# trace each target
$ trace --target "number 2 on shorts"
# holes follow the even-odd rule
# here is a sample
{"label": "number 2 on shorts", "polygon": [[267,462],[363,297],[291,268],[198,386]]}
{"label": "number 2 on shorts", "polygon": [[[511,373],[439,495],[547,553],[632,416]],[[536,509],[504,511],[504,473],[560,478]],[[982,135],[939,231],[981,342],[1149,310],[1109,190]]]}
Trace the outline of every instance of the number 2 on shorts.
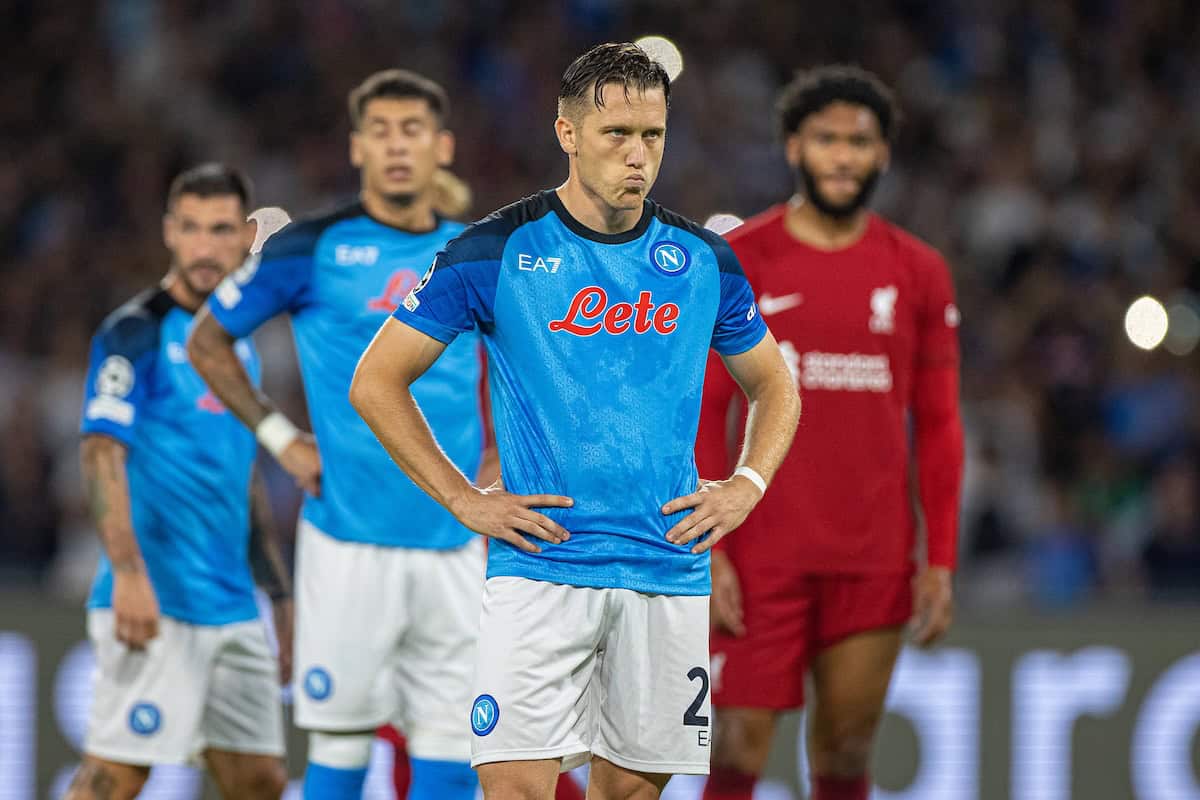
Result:
{"label": "number 2 on shorts", "polygon": [[707,670],[698,666],[692,668],[687,674],[689,681],[701,680],[701,686],[698,694],[684,714],[683,725],[688,726],[708,727],[710,721],[708,716],[701,716],[699,712],[709,691],[709,678]]}

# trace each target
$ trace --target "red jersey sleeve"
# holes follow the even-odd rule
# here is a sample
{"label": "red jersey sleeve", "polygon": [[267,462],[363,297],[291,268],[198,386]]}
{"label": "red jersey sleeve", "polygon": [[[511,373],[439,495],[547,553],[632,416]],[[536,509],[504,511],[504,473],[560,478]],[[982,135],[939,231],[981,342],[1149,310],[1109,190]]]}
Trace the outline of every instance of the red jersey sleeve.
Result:
{"label": "red jersey sleeve", "polygon": [[911,407],[913,417],[919,496],[927,527],[927,556],[929,565],[952,568],[956,565],[959,509],[963,462],[963,434],[959,404],[959,357],[958,334],[959,317],[949,270],[940,256],[931,251],[920,258],[923,298],[918,319],[916,358]]}

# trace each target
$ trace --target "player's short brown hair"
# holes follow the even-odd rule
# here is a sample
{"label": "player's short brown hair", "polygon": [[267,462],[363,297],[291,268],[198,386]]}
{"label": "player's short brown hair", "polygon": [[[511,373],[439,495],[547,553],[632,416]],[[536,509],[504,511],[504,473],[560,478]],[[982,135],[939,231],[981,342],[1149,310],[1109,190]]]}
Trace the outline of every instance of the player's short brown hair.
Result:
{"label": "player's short brown hair", "polygon": [[238,196],[244,210],[249,210],[253,200],[253,186],[250,180],[241,170],[223,163],[209,162],[191,168],[179,174],[172,182],[168,191],[166,204],[168,212],[172,210],[180,197],[187,194],[203,197],[213,197],[231,195]]}
{"label": "player's short brown hair", "polygon": [[631,42],[617,43],[610,42],[595,46],[575,59],[563,74],[558,97],[558,114],[563,115],[576,111],[590,99],[596,109],[604,107],[603,87],[607,84],[621,84],[628,99],[631,88],[641,93],[652,88],[662,88],[669,107],[670,78],[662,64],[652,58],[639,46]]}
{"label": "player's short brown hair", "polygon": [[387,69],[372,74],[348,94],[349,114],[353,130],[359,131],[366,106],[370,100],[381,98],[414,98],[424,100],[442,125],[446,122],[450,109],[448,97],[443,87],[435,81],[409,70],[399,69]]}
{"label": "player's short brown hair", "polygon": [[892,91],[873,73],[854,65],[837,64],[797,72],[794,78],[781,92],[775,104],[780,134],[785,138],[798,130],[808,116],[818,112],[833,103],[840,102],[864,106],[874,113],[885,141],[890,140],[899,122],[900,114]]}

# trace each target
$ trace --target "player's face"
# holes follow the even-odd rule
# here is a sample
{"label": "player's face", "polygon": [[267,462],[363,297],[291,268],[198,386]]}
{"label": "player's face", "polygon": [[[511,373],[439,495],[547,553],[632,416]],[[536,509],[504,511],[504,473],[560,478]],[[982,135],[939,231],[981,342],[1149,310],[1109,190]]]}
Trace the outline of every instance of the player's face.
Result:
{"label": "player's face", "polygon": [[586,111],[579,120],[560,118],[556,124],[562,146],[574,159],[578,176],[585,189],[615,210],[624,211],[639,210],[657,177],[664,153],[667,111],[665,95],[661,88],[651,88],[642,93],[631,88],[627,101],[623,85],[614,83],[604,86],[605,105],[599,109],[589,102]]}
{"label": "player's face", "polygon": [[164,241],[172,256],[172,269],[192,294],[200,298],[206,297],[230,273],[244,262],[254,237],[254,225],[245,221],[246,211],[237,195],[200,196],[191,194],[180,195],[164,218]]}
{"label": "player's face", "polygon": [[805,196],[823,213],[836,218],[850,217],[867,203],[880,175],[888,164],[889,150],[874,113],[865,106],[841,102],[835,102],[808,116],[797,131],[788,137],[785,148],[788,162],[797,173]]}
{"label": "player's face", "polygon": [[383,98],[370,99],[364,107],[359,130],[352,132],[350,154],[352,164],[361,170],[363,189],[395,205],[408,205],[431,191],[434,174],[439,166],[448,166],[453,158],[454,140],[449,131],[445,130],[426,100],[419,98]]}

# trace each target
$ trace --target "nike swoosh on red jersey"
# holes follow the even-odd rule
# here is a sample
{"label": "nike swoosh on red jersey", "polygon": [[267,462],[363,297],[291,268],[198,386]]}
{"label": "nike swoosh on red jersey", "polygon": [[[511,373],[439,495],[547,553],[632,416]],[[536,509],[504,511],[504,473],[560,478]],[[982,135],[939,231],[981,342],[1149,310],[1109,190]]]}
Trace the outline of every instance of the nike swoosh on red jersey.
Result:
{"label": "nike swoosh on red jersey", "polygon": [[763,316],[769,316],[801,305],[803,301],[803,296],[799,293],[793,293],[777,297],[767,294],[762,295],[758,300],[759,309]]}

